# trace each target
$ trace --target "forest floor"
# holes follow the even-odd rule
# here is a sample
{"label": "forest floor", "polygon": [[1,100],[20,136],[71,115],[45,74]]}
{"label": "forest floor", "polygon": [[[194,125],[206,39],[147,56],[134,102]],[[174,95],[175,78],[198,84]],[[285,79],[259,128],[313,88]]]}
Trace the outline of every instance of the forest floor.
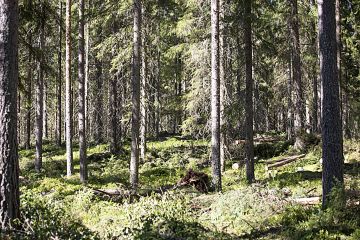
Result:
{"label": "forest floor", "polygon": [[[226,170],[223,175],[223,193],[203,193],[190,186],[159,193],[160,187],[176,185],[189,169],[211,175],[209,163],[209,143],[204,140],[191,140],[173,136],[149,142],[146,162],[141,163],[140,174],[139,196],[132,194],[128,187],[129,171],[129,145],[125,143],[122,153],[116,156],[108,154],[108,145],[90,146],[88,150],[89,168],[89,180],[86,187],[79,182],[79,154],[76,148],[74,153],[75,173],[73,177],[66,178],[66,170],[65,149],[50,144],[44,145],[43,171],[39,174],[34,171],[34,150],[20,150],[21,204],[25,231],[19,233],[23,239],[218,239],[360,239],[360,141],[345,141],[345,170],[346,194],[334,193],[334,203],[325,211],[321,210],[321,150],[318,144],[309,146],[303,156],[276,166],[276,164],[297,154],[289,143],[279,136],[274,139],[260,140],[256,145],[256,182],[250,186],[246,184],[245,179],[241,142],[230,144],[226,152],[228,158],[234,159],[226,162]],[[346,205],[341,204],[341,197],[346,197]]]}

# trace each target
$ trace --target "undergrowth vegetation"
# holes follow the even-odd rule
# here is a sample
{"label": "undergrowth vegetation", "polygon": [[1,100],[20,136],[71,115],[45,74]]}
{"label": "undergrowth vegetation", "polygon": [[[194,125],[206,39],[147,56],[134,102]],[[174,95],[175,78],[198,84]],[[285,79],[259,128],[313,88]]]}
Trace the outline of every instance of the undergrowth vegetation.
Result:
{"label": "undergrowth vegetation", "polygon": [[[236,158],[228,159],[223,177],[223,193],[219,194],[212,193],[204,194],[190,187],[145,195],[134,198],[129,195],[118,199],[99,195],[96,190],[114,189],[126,193],[130,191],[128,183],[129,153],[128,145],[124,146],[122,153],[116,156],[109,154],[107,145],[91,146],[88,151],[90,175],[88,185],[82,185],[78,179],[78,153],[74,153],[76,175],[66,179],[65,149],[46,144],[44,151],[44,167],[40,174],[33,170],[34,151],[20,150],[21,189],[21,201],[22,219],[19,220],[20,230],[7,234],[19,239],[360,239],[360,209],[359,205],[360,177],[360,162],[359,141],[345,141],[345,172],[346,192],[333,192],[336,197],[327,210],[322,210],[319,202],[312,204],[299,204],[296,200],[300,198],[317,197],[321,195],[321,150],[317,144],[308,146],[306,154],[303,158],[270,171],[265,168],[268,161],[273,161],[294,154],[290,143],[280,139],[274,143],[257,144],[256,183],[250,186],[244,181],[245,175],[242,159]],[[141,164],[139,193],[174,185],[191,169],[210,174],[208,142],[204,140],[191,140],[178,137],[170,137],[162,140],[149,142],[146,161]],[[231,169],[234,162],[240,163],[240,169]],[[346,198],[346,205],[342,204],[340,198]]]}

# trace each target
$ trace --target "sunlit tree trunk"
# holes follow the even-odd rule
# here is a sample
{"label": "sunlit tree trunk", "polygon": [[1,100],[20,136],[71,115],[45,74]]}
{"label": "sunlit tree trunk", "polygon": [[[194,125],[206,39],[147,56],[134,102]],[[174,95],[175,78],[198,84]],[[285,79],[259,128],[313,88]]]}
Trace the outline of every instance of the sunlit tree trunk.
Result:
{"label": "sunlit tree trunk", "polygon": [[78,98],[79,110],[78,114],[79,132],[79,149],[80,171],[80,180],[83,184],[87,181],[88,177],[87,163],[86,154],[87,150],[86,141],[86,126],[85,107],[86,103],[85,94],[85,34],[84,30],[85,22],[84,17],[85,5],[84,0],[79,0],[79,32],[78,39],[79,45],[78,64],[79,92]]}
{"label": "sunlit tree trunk", "polygon": [[220,129],[221,133],[220,140],[220,153],[221,171],[224,172],[225,170],[225,139],[226,133],[224,128],[225,124],[225,95],[226,91],[225,74],[225,44],[224,39],[225,41],[225,36],[224,30],[225,32],[224,23],[224,0],[220,0],[220,17],[219,24],[220,38],[219,36],[220,42]]}
{"label": "sunlit tree trunk", "polygon": [[[140,130],[140,158],[143,163],[145,161],[146,149],[146,145],[147,123],[147,112],[148,108],[147,101],[147,95],[148,87],[147,89],[148,73],[148,69],[147,50],[146,46],[147,42],[145,28],[143,28],[142,43],[143,50],[142,53],[142,67],[141,86],[140,97],[141,101],[140,106],[141,117]],[[143,11],[145,11],[144,8],[143,6]]]}
{"label": "sunlit tree trunk", "polygon": [[66,96],[65,110],[66,120],[65,118],[66,124],[66,147],[67,169],[67,176],[70,177],[73,172],[73,157],[72,134],[72,102],[71,79],[71,8],[72,0],[66,0],[66,23],[65,21],[66,27],[66,67],[65,74],[66,84],[65,88]]}
{"label": "sunlit tree trunk", "polygon": [[43,139],[48,139],[49,135],[48,134],[48,112],[47,105],[48,91],[48,85],[45,81],[43,85]]}
{"label": "sunlit tree trunk", "polygon": [[211,0],[211,131],[212,135],[211,140],[211,151],[212,173],[212,184],[213,188],[217,191],[221,191],[221,174],[220,151],[220,68],[220,62],[219,21],[219,0]]}

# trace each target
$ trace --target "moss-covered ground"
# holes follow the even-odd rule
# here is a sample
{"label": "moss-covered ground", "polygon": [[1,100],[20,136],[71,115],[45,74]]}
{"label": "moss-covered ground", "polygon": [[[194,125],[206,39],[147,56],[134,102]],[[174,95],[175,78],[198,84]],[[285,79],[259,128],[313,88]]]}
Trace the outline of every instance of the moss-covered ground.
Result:
{"label": "moss-covered ground", "polygon": [[[43,170],[39,174],[34,171],[34,150],[20,150],[22,230],[15,234],[21,239],[360,239],[360,141],[345,141],[345,170],[346,194],[334,192],[334,202],[325,212],[321,208],[321,203],[309,204],[298,204],[295,199],[321,196],[321,148],[317,145],[309,146],[304,158],[269,171],[265,168],[266,162],[293,155],[294,151],[289,143],[282,140],[270,143],[256,145],[256,182],[251,185],[246,185],[241,146],[230,146],[227,153],[226,170],[223,175],[223,192],[203,194],[190,187],[135,199],[125,198],[117,199],[104,197],[95,193],[94,189],[115,189],[125,192],[129,190],[129,146],[125,142],[121,155],[108,155],[108,145],[91,146],[88,150],[89,162],[89,181],[85,186],[79,182],[79,154],[76,148],[74,154],[75,173],[71,178],[66,178],[66,161],[65,150],[50,144],[44,146]],[[149,141],[146,161],[141,163],[139,192],[143,192],[163,186],[176,184],[189,168],[212,175],[209,164],[209,143],[205,140],[191,140],[178,137],[167,137],[160,141]],[[240,162],[240,169],[231,169],[234,162]],[[341,204],[342,197],[346,197],[346,204]]]}

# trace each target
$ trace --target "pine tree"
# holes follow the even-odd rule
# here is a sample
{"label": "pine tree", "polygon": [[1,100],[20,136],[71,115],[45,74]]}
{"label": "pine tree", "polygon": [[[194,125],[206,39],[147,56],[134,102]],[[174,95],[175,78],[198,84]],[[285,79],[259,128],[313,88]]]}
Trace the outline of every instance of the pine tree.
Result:
{"label": "pine tree", "polygon": [[66,96],[65,110],[66,132],[66,144],[67,166],[67,177],[71,176],[73,172],[73,158],[72,135],[72,108],[71,73],[71,8],[72,0],[66,0],[66,19],[65,23],[66,27],[66,54],[65,75],[66,84],[65,88]]}
{"label": "pine tree", "polygon": [[0,231],[10,229],[13,220],[20,217],[19,208],[19,172],[17,134],[17,102],[18,72],[18,2],[15,0],[8,0],[6,1],[0,0],[0,10],[1,14],[0,23],[0,76],[0,133],[1,137],[0,142]]}
{"label": "pine tree", "polygon": [[130,175],[130,182],[132,186],[136,191],[138,183],[139,154],[139,138],[140,116],[140,82],[141,48],[141,15],[142,9],[141,4],[141,0],[134,0],[133,4],[134,10],[133,47],[133,52],[132,75],[132,125],[131,134],[132,138],[131,147]]}
{"label": "pine tree", "polygon": [[343,184],[343,150],[342,127],[340,115],[339,86],[338,78],[337,59],[336,23],[335,12],[335,0],[318,0],[319,26],[320,52],[320,73],[323,89],[322,112],[322,142],[323,172],[322,176],[323,194],[323,206],[325,207],[329,201],[329,195],[334,186],[338,183]]}
{"label": "pine tree", "polygon": [[213,188],[217,191],[221,191],[221,179],[220,146],[220,67],[220,50],[219,27],[219,0],[212,0],[211,3],[211,130],[212,134],[211,141],[211,151],[212,173],[212,182]]}

